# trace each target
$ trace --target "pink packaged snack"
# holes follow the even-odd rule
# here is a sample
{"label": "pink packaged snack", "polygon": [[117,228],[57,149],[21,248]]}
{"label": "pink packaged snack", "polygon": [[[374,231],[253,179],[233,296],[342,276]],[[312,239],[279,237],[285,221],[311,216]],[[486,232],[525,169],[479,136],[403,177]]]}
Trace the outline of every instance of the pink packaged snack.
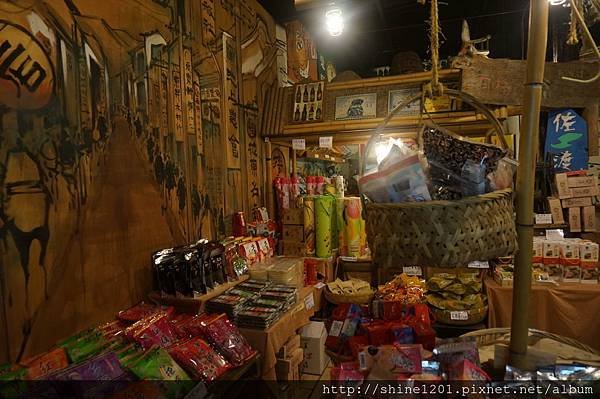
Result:
{"label": "pink packaged snack", "polygon": [[221,376],[233,366],[227,361],[201,338],[193,338],[177,345],[169,349],[169,354],[194,378],[201,379],[208,384]]}
{"label": "pink packaged snack", "polygon": [[174,309],[173,307],[162,307],[150,304],[143,302],[141,302],[126,310],[121,311],[115,316],[121,320],[131,322],[135,322],[152,315],[162,310],[168,313],[173,313]]}
{"label": "pink packaged snack", "polygon": [[234,365],[238,366],[251,357],[257,353],[249,344],[246,339],[242,336],[237,328],[229,320],[225,314],[222,314],[218,317],[202,324],[204,336]]}
{"label": "pink packaged snack", "polygon": [[165,312],[162,311],[150,317],[141,320],[125,330],[125,334],[129,339],[138,343],[145,349],[148,349],[155,345],[162,347],[166,347],[171,345],[176,342],[177,337],[169,321],[169,315]]}

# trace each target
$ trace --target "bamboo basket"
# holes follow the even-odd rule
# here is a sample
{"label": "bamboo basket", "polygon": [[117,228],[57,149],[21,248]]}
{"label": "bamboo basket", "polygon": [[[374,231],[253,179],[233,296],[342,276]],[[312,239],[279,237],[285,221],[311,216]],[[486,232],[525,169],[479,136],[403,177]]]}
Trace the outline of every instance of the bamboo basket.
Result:
{"label": "bamboo basket", "polygon": [[368,304],[374,296],[374,292],[372,291],[363,293],[353,294],[336,294],[331,292],[327,286],[324,291],[324,295],[327,300],[331,303],[336,305],[349,303],[350,304]]}
{"label": "bamboo basket", "polygon": [[488,307],[486,304],[483,308],[467,310],[468,317],[467,320],[453,320],[451,316],[451,311],[439,309],[430,306],[430,308],[437,321],[449,325],[464,326],[476,324],[482,322],[486,318],[488,311]]}
{"label": "bamboo basket", "polygon": [[[394,267],[406,265],[419,265],[449,267],[463,266],[472,261],[480,261],[513,254],[517,248],[517,236],[515,227],[513,199],[511,190],[507,189],[453,201],[434,201],[403,203],[364,203],[367,237],[374,261],[384,271]],[[444,93],[467,103],[482,113],[494,127],[502,146],[507,149],[502,126],[490,110],[473,97],[461,91],[446,89]],[[414,101],[420,99],[422,95],[417,95],[394,108],[375,131],[366,147],[365,154],[369,154],[369,150],[394,114]],[[361,164],[361,175],[365,174],[366,155]]]}
{"label": "bamboo basket", "polygon": [[[478,347],[481,347],[498,344],[498,343],[509,344],[510,340],[510,328],[491,328],[470,332],[461,336],[466,337],[475,337]],[[551,339],[560,343],[571,346],[597,356],[600,356],[600,352],[587,345],[580,342],[574,339],[544,331],[535,329],[529,329],[529,337],[530,345],[544,338]]]}

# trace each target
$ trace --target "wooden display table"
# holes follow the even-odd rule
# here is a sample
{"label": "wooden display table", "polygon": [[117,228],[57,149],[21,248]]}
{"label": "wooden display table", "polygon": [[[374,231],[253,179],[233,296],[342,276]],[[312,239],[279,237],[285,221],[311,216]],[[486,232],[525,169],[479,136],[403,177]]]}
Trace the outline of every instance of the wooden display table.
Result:
{"label": "wooden display table", "polygon": [[[600,285],[596,284],[566,283],[552,284],[532,284],[530,307],[530,327],[575,339],[596,349],[600,349],[600,340],[598,336],[600,329],[600,318],[597,313],[600,308]],[[512,287],[502,287],[488,276],[485,281],[489,307],[488,323],[490,328],[510,326],[512,309]]]}
{"label": "wooden display table", "polygon": [[151,302],[160,305],[173,306],[177,311],[187,313],[196,314],[204,310],[204,306],[207,301],[222,294],[227,290],[242,282],[247,280],[250,277],[247,275],[243,275],[238,280],[220,285],[209,293],[195,298],[180,298],[168,295],[163,295],[158,291],[152,291],[148,296]]}

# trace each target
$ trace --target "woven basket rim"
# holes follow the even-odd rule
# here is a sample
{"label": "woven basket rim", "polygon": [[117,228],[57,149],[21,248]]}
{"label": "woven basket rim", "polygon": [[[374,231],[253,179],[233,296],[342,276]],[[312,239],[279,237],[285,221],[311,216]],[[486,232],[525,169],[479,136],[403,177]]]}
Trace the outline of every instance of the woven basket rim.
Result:
{"label": "woven basket rim", "polygon": [[486,202],[492,200],[501,199],[512,195],[512,189],[507,189],[499,190],[476,196],[472,196],[453,201],[447,200],[438,200],[415,202],[389,203],[370,203],[366,204],[366,210],[382,209],[405,208],[453,207],[459,207],[467,204],[471,205]]}

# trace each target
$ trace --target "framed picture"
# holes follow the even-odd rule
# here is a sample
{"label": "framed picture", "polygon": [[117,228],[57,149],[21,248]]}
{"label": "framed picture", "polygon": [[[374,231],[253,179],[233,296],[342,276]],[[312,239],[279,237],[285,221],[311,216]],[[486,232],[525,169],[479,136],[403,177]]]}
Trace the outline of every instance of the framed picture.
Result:
{"label": "framed picture", "polygon": [[[415,88],[410,88],[394,90],[389,91],[388,106],[388,114],[397,106],[401,103],[420,93],[420,88],[414,87]],[[397,116],[416,115],[420,114],[421,100],[416,100],[396,113]]]}
{"label": "framed picture", "polygon": [[323,108],[324,88],[325,82],[319,82],[295,85],[294,90],[294,104],[292,112],[292,119],[294,123],[300,123],[322,121],[323,117]]}
{"label": "framed picture", "polygon": [[335,120],[346,120],[357,119],[372,118],[376,117],[377,99],[377,93],[370,93],[368,94],[361,94],[337,97],[335,105]]}

